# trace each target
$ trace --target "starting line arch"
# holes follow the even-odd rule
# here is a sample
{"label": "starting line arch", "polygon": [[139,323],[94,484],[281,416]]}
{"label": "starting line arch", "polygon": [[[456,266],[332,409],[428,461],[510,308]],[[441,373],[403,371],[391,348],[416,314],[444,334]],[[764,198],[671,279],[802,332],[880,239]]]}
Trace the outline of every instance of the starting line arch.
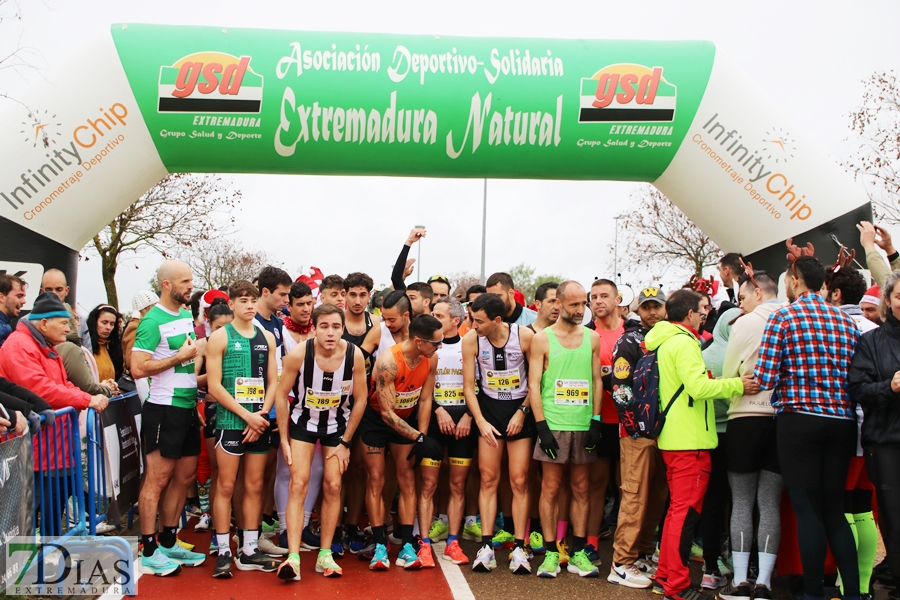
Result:
{"label": "starting line arch", "polygon": [[869,201],[862,189],[797,129],[713,43],[700,41],[628,41],[478,38],[116,24],[27,93],[21,104],[7,102],[1,115],[0,224],[0,262],[33,262],[62,269],[75,281],[78,251],[104,225],[169,172],[205,172],[651,181],[726,251],[739,251],[777,269],[783,260],[783,240],[792,236],[828,249],[833,233],[843,241],[856,240],[855,221],[872,216]]}

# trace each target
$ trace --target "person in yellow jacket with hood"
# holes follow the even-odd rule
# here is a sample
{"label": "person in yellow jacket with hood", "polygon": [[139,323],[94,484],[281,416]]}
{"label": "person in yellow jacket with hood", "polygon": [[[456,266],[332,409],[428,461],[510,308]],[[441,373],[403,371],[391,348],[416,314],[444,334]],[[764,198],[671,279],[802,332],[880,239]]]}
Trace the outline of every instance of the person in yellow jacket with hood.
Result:
{"label": "person in yellow jacket with hood", "polygon": [[742,378],[712,379],[707,372],[699,345],[700,307],[701,296],[689,290],[679,290],[668,296],[666,303],[667,321],[660,322],[646,334],[645,345],[648,351],[657,351],[659,374],[659,394],[662,409],[672,403],[658,441],[667,469],[667,478],[671,500],[661,544],[656,583],[662,587],[667,600],[701,600],[707,597],[691,586],[688,562],[690,557],[691,535],[685,533],[693,531],[699,519],[711,469],[710,450],[718,446],[713,399],[759,392],[759,387],[751,374]]}

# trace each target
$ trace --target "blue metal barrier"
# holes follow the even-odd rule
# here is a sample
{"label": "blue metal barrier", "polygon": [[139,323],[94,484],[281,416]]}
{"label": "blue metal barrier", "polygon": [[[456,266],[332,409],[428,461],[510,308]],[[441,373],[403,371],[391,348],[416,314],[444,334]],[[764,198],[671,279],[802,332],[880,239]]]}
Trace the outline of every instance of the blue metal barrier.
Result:
{"label": "blue metal barrier", "polygon": [[[86,433],[88,478],[87,477],[87,506],[88,512],[86,522],[88,535],[96,535],[96,526],[107,519],[110,501],[107,495],[107,488],[108,476],[106,466],[106,442],[100,414],[92,408],[88,408],[87,413]],[[137,391],[109,398],[110,402],[122,401],[127,398],[137,396]],[[117,530],[121,527],[116,524]]]}
{"label": "blue metal barrier", "polygon": [[74,408],[68,407],[57,411],[54,423],[48,426],[44,425],[32,439],[34,458],[34,472],[35,524],[43,537],[62,537],[85,534],[86,527],[79,426],[77,413]]}

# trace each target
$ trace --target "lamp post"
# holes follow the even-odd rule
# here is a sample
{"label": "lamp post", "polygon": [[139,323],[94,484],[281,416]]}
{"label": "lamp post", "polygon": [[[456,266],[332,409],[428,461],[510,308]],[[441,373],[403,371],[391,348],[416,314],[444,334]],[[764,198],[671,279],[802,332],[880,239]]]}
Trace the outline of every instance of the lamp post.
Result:
{"label": "lamp post", "polygon": [[614,279],[616,283],[620,283],[620,279],[618,271],[618,234],[619,220],[626,215],[618,215],[613,217],[615,222],[614,252]]}
{"label": "lamp post", "polygon": [[485,267],[486,245],[486,222],[487,200],[487,177],[484,180],[483,207],[482,234],[481,263],[480,274],[480,282],[483,286],[485,282]]}

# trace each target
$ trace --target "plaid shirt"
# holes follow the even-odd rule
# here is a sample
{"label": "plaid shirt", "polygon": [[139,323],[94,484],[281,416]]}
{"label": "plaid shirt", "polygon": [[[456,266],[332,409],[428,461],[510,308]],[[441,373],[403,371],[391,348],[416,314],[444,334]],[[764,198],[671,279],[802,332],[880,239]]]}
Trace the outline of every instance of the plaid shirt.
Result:
{"label": "plaid shirt", "polygon": [[763,390],[776,389],[771,401],[777,412],[800,412],[855,420],[855,413],[847,391],[847,377],[851,360],[860,334],[855,322],[839,309],[826,303],[818,293],[808,291],[803,293],[789,306],[779,309],[769,318],[764,331],[755,374]]}

